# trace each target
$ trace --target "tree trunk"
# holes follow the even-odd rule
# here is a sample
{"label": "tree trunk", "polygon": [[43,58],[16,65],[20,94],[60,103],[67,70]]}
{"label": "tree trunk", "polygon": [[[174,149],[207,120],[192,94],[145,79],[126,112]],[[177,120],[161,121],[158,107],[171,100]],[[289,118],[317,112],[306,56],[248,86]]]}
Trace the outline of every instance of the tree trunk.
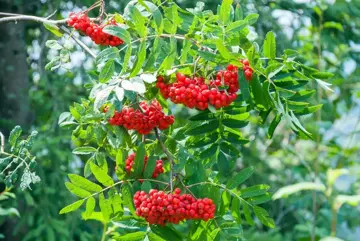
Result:
{"label": "tree trunk", "polygon": [[[25,29],[24,22],[19,22],[17,23],[12,23],[0,24],[0,51],[1,55],[0,62],[0,131],[7,133],[13,126],[18,125],[27,126],[29,122],[29,100],[28,96],[29,86],[27,55],[25,37]],[[18,1],[8,0],[0,0],[0,11],[5,12],[22,13],[21,5]]]}

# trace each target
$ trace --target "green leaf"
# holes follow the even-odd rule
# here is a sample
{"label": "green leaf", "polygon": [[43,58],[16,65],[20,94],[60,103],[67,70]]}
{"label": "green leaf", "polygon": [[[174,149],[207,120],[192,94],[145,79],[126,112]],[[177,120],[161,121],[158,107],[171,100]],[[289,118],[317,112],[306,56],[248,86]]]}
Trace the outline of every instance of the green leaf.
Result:
{"label": "green leaf", "polygon": [[199,135],[214,131],[215,130],[219,127],[219,122],[218,120],[214,120],[207,123],[203,124],[200,126],[193,128],[190,129],[185,132],[186,135]]}
{"label": "green leaf", "polygon": [[[158,34],[159,33],[161,33],[163,24],[162,25],[163,18],[161,12],[157,6],[151,2],[149,1],[144,1],[144,4],[142,4],[146,9],[147,7],[147,11],[153,15],[154,21],[156,25]],[[140,4],[142,3],[139,0]]]}
{"label": "green leaf", "polygon": [[240,20],[229,24],[226,28],[226,34],[237,33],[241,31],[243,29],[248,25],[248,22],[244,20]]}
{"label": "green leaf", "polygon": [[52,49],[59,50],[63,48],[58,42],[57,40],[48,40],[47,42],[46,40],[46,45],[47,47]]}
{"label": "green leaf", "polygon": [[342,24],[338,22],[334,22],[332,21],[330,22],[325,22],[323,26],[325,27],[323,28],[329,28],[336,29],[342,32],[344,32],[344,30]]}
{"label": "green leaf", "polygon": [[312,190],[324,192],[326,189],[326,188],[323,184],[319,183],[307,182],[302,182],[295,184],[286,186],[279,189],[273,196],[273,200],[284,198],[288,197],[288,196],[301,191],[306,190]]}
{"label": "green leaf", "polygon": [[149,159],[145,167],[144,174],[143,173],[144,178],[152,178],[152,175],[154,171],[156,164],[156,160],[153,158],[149,158]]}
{"label": "green leaf", "polygon": [[246,79],[243,73],[239,73],[238,76],[238,80],[240,87],[242,97],[244,101],[248,101],[250,98],[249,82]]}
{"label": "green leaf", "polygon": [[217,54],[207,51],[202,51],[200,50],[197,52],[200,57],[207,61],[214,62],[222,62],[225,60],[220,56],[222,55]]}
{"label": "green leaf", "polygon": [[113,90],[115,86],[110,86],[103,89],[97,93],[95,98],[94,105],[94,111],[95,109],[98,113],[99,110],[107,100],[110,94]]}
{"label": "green leaf", "polygon": [[132,47],[133,46],[129,45],[127,47],[126,53],[125,51],[124,59],[123,61],[121,74],[123,74],[127,71],[129,62],[132,54]]}
{"label": "green leaf", "polygon": [[246,222],[250,225],[253,226],[254,224],[254,220],[252,218],[252,214],[251,216],[249,205],[245,202],[241,203],[243,204],[243,210]]}
{"label": "green leaf", "polygon": [[253,186],[247,188],[241,189],[240,192],[242,198],[248,198],[262,195],[266,193],[269,190],[270,186],[264,184],[261,184]]}
{"label": "green leaf", "polygon": [[133,202],[132,193],[130,185],[126,183],[124,183],[121,190],[123,201],[124,199],[124,204],[129,208],[130,212],[134,215],[136,215],[135,210],[135,208]]}
{"label": "green leaf", "polygon": [[289,100],[296,101],[303,101],[308,99],[313,96],[316,91],[314,90],[301,90],[299,91],[295,94],[289,98]]}
{"label": "green leaf", "polygon": [[141,143],[137,149],[135,157],[133,169],[134,169],[134,176],[137,177],[141,176],[142,172],[143,172],[144,164],[145,151],[145,147],[144,143]]}
{"label": "green leaf", "polygon": [[153,74],[147,73],[143,73],[145,74],[141,74],[140,77],[144,82],[149,83],[153,83],[157,81],[156,76]]}
{"label": "green leaf", "polygon": [[249,25],[251,25],[257,22],[258,18],[259,18],[259,14],[252,13],[254,14],[250,14],[247,16],[246,17],[244,20],[248,22]]}
{"label": "green leaf", "polygon": [[148,234],[149,241],[167,241],[154,233],[148,233],[147,236]]}
{"label": "green leaf", "polygon": [[147,193],[149,192],[152,187],[151,182],[149,181],[144,181],[141,186],[141,190],[146,192]]}
{"label": "green leaf", "polygon": [[93,214],[96,205],[96,201],[94,197],[91,197],[87,199],[86,206],[86,210],[83,214],[83,217],[86,221],[90,216],[91,218],[92,212]]}
{"label": "green leaf", "polygon": [[200,112],[200,113],[190,117],[189,120],[192,121],[196,121],[209,120],[216,119],[216,114],[208,112],[209,111],[204,111]]}
{"label": "green leaf", "polygon": [[132,77],[136,76],[141,69],[144,62],[146,58],[146,41],[142,41],[140,45],[139,50],[136,61],[134,65],[134,67],[130,75],[130,77]]}
{"label": "green leaf", "polygon": [[282,114],[277,114],[270,124],[267,135],[270,140],[272,138],[276,128],[280,122],[282,117]]}
{"label": "green leaf", "polygon": [[141,38],[145,37],[147,33],[147,31],[144,17],[142,15],[138,9],[137,7],[132,7],[131,10],[132,20],[134,21],[135,25],[135,29]]}
{"label": "green leaf", "polygon": [[183,241],[183,240],[181,236],[178,232],[174,230],[169,227],[165,226],[164,227],[156,225],[151,225],[150,227],[153,232],[159,236],[166,240],[177,241]]}
{"label": "green leaf", "polygon": [[93,147],[89,146],[84,146],[82,147],[78,147],[73,150],[72,153],[78,155],[84,155],[91,154],[97,152],[97,149]]}
{"label": "green leaf", "polygon": [[220,173],[224,175],[227,175],[230,171],[230,164],[228,159],[222,151],[219,151],[217,158],[217,165]]}
{"label": "green leaf", "polygon": [[341,176],[344,175],[349,175],[350,173],[348,169],[340,168],[342,169],[328,169],[326,173],[327,175],[327,185],[328,187],[332,187],[337,179]]}
{"label": "green leaf", "polygon": [[96,192],[100,192],[102,191],[102,187],[101,186],[90,181],[83,177],[76,174],[68,174],[68,176],[71,182],[75,185],[83,189],[93,193]]}
{"label": "green leaf", "polygon": [[105,222],[109,222],[110,220],[110,218],[113,212],[112,209],[111,204],[109,200],[105,199],[105,197],[103,193],[100,193],[99,196],[99,203],[100,209],[103,215]]}
{"label": "green leaf", "polygon": [[252,167],[248,167],[243,169],[238,173],[233,177],[233,178],[229,180],[226,186],[230,189],[234,189],[235,188],[247,180],[254,172],[254,168]]}
{"label": "green leaf", "polygon": [[81,198],[85,198],[92,195],[91,194],[91,193],[73,184],[69,182],[65,182],[65,185],[68,190],[75,195]]}
{"label": "green leaf", "polygon": [[221,123],[226,126],[230,128],[241,128],[245,127],[248,123],[248,121],[241,121],[236,119],[228,118],[223,120],[222,121]]}
{"label": "green leaf", "polygon": [[253,43],[252,45],[248,50],[246,53],[246,55],[250,64],[250,65],[254,65],[255,53],[255,46]]}
{"label": "green leaf", "polygon": [[140,231],[139,232],[129,233],[125,234],[115,238],[116,241],[143,241],[146,235],[146,232]]}
{"label": "green leaf", "polygon": [[81,206],[84,202],[84,200],[82,199],[80,200],[79,200],[67,206],[60,210],[59,214],[63,214],[74,211],[81,207]]}
{"label": "green leaf", "polygon": [[276,43],[275,34],[271,31],[266,34],[266,39],[265,37],[263,48],[264,56],[271,59],[275,59],[276,55]]}
{"label": "green leaf", "polygon": [[240,20],[244,19],[243,18],[243,11],[240,4],[239,3],[236,5],[235,12],[235,21]]}
{"label": "green leaf", "polygon": [[219,16],[220,23],[224,24],[222,25],[226,25],[232,20],[230,19],[231,13],[231,6],[233,2],[233,0],[223,0],[220,9],[220,18]]}
{"label": "green leaf", "polygon": [[305,115],[313,113],[317,111],[322,108],[323,105],[321,104],[319,105],[312,106],[302,109],[304,110],[298,111],[294,111],[294,114],[299,115]]}
{"label": "green leaf", "polygon": [[334,76],[334,74],[333,73],[325,72],[316,72],[310,75],[312,76],[312,77],[320,79],[328,79]]}
{"label": "green leaf", "polygon": [[328,236],[328,237],[323,238],[318,241],[343,241],[345,240],[335,237]]}
{"label": "green leaf", "polygon": [[218,149],[218,145],[216,144],[211,145],[208,149],[207,147],[203,152],[200,153],[200,158],[203,159],[209,158],[216,154],[216,153]]}
{"label": "green leaf", "polygon": [[97,63],[104,62],[110,59],[112,59],[116,60],[120,59],[119,50],[115,47],[110,47],[112,48],[107,48],[102,51],[97,55],[96,60]]}
{"label": "green leaf", "polygon": [[336,210],[339,210],[342,205],[346,203],[354,207],[358,206],[360,203],[360,195],[340,195],[336,196],[334,201],[333,206]]}
{"label": "green leaf", "polygon": [[127,45],[131,44],[131,36],[129,32],[125,29],[119,26],[112,25],[108,25],[103,28],[103,32],[104,32],[111,35],[118,37],[123,40]]}
{"label": "green leaf", "polygon": [[54,24],[50,23],[43,23],[45,28],[55,35],[55,36],[60,37],[64,34],[59,31],[60,30],[59,27]]}
{"label": "green leaf", "polygon": [[275,228],[275,223],[273,219],[269,217],[269,216],[268,212],[264,209],[260,207],[256,206],[254,206],[253,209],[255,214],[261,222],[262,223],[266,226],[271,228]]}
{"label": "green leaf", "polygon": [[167,70],[171,69],[176,58],[177,54],[177,42],[175,38],[173,37],[171,37],[170,40],[170,50],[167,56],[162,63],[159,69],[162,70]]}
{"label": "green leaf", "polygon": [[114,185],[114,181],[112,179],[107,173],[107,172],[103,170],[95,164],[92,162],[90,162],[90,168],[93,174],[98,181],[105,186],[109,187],[110,186]]}
{"label": "green leaf", "polygon": [[249,142],[249,140],[237,134],[231,132],[225,131],[223,134],[223,139],[231,143],[243,145]]}
{"label": "green leaf", "polygon": [[232,215],[236,221],[237,223],[241,224],[242,220],[241,219],[240,209],[241,203],[239,199],[234,197],[232,201],[231,206]]}
{"label": "green leaf", "polygon": [[22,132],[22,130],[20,126],[15,126],[10,133],[9,138],[9,143],[11,146],[15,146],[16,143]]}
{"label": "green leaf", "polygon": [[114,60],[109,60],[104,66],[101,70],[99,77],[100,84],[101,83],[107,83],[112,77],[115,71],[115,67]]}
{"label": "green leaf", "polygon": [[224,44],[222,40],[220,40],[220,39],[216,41],[216,45],[217,49],[221,55],[224,59],[228,60],[232,58],[232,55],[231,54]]}
{"label": "green leaf", "polygon": [[180,64],[182,64],[186,63],[189,51],[190,51],[192,44],[190,40],[186,39],[183,42],[183,46],[181,52]]}
{"label": "green leaf", "polygon": [[123,202],[121,197],[120,194],[115,194],[111,199],[111,204],[115,215],[119,217],[120,216],[122,216],[124,211],[122,206]]}

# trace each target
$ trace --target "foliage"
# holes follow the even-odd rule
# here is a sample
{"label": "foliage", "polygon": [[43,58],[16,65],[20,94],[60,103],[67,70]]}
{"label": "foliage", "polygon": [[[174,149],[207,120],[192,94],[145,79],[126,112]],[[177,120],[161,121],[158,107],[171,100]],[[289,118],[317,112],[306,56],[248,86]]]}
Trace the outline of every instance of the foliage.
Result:
{"label": "foliage", "polygon": [[[10,154],[0,149],[0,157],[1,155],[0,163],[0,167],[2,177],[5,183],[8,188],[12,187],[15,182],[17,181],[19,176],[21,176],[20,181],[20,187],[23,191],[28,188],[31,189],[29,184],[35,184],[40,182],[40,177],[33,171],[37,164],[36,159],[30,152],[34,142],[36,136],[38,132],[34,131],[24,140],[19,139],[20,135],[21,137],[22,130],[20,126],[16,126],[11,132],[9,138],[9,143],[11,147]],[[2,147],[5,143],[1,143]]]}
{"label": "foliage", "polygon": [[[131,194],[138,190],[148,190],[170,179],[170,189],[178,185],[197,197],[211,196],[218,208],[216,218],[206,226],[210,233],[205,234],[202,222],[188,223],[185,234],[192,240],[200,240],[207,235],[214,240],[216,236],[228,240],[229,234],[222,224],[235,228],[241,223],[241,208],[247,224],[254,225],[251,209],[260,222],[269,227],[274,227],[274,222],[269,216],[266,210],[256,205],[266,202],[270,199],[267,185],[256,185],[241,189],[236,188],[250,176],[253,170],[248,168],[229,179],[227,173],[234,168],[234,161],[240,153],[233,145],[242,145],[248,142],[238,129],[246,126],[250,110],[257,110],[264,121],[270,113],[275,112],[277,116],[269,129],[270,138],[282,117],[298,135],[311,138],[311,134],[303,127],[297,116],[310,114],[318,110],[321,106],[312,106],[305,102],[314,92],[302,88],[309,82],[318,78],[329,78],[330,74],[320,72],[295,61],[293,57],[295,51],[286,50],[281,58],[277,58],[275,35],[271,31],[267,34],[261,52],[258,45],[248,40],[246,36],[249,32],[247,26],[255,23],[259,15],[251,14],[243,18],[240,4],[233,8],[232,1],[223,1],[216,15],[202,8],[183,10],[174,3],[156,6],[153,2],[143,2],[131,2],[125,7],[124,16],[121,21],[127,27],[117,26],[106,26],[103,31],[124,40],[125,45],[119,49],[115,48],[107,48],[98,54],[96,61],[100,68],[98,76],[93,76],[100,81],[87,86],[91,88],[90,99],[75,104],[70,108],[70,112],[61,114],[59,122],[60,126],[73,128],[73,141],[78,147],[72,153],[90,156],[85,166],[84,173],[85,178],[72,174],[66,188],[81,199],[63,208],[61,214],[76,210],[86,203],[86,210],[83,214],[83,219],[94,219],[102,222],[106,226],[112,220],[126,220],[142,222],[135,214]],[[171,79],[175,72],[212,77],[213,70],[229,63],[242,68],[239,59],[247,58],[256,75],[248,84],[242,74],[238,74],[241,92],[234,104],[227,108],[217,110],[210,105],[208,110],[189,118],[194,122],[182,127],[160,133],[167,139],[164,144],[157,128],[154,136],[148,138],[144,149],[151,155],[165,155],[170,162],[169,168],[170,175],[161,181],[146,179],[143,185],[133,178],[128,179],[124,174],[124,156],[139,145],[142,137],[135,132],[128,132],[121,127],[108,125],[107,120],[113,115],[115,110],[125,106],[139,105],[139,99],[152,100],[156,95],[157,90],[152,87],[157,75],[164,75]],[[107,159],[115,163],[119,181],[114,182],[109,172]],[[175,226],[169,229],[159,228],[151,234],[166,238],[167,232],[176,232],[179,227]],[[135,162],[135,170],[144,165],[138,162],[144,158],[138,150]],[[133,236],[144,238],[147,234],[139,232],[128,234],[129,238]],[[101,212],[94,212],[96,205],[97,197]],[[87,179],[92,175],[102,186]],[[110,107],[105,113],[101,113],[105,105]],[[178,45],[183,41],[183,49],[179,52]],[[168,104],[160,98],[160,102],[167,108]],[[230,236],[236,239],[242,237],[240,232],[237,236]],[[123,209],[127,209],[131,212],[127,216]],[[197,230],[194,238],[190,230]],[[180,240],[185,237],[179,233]],[[215,155],[218,161],[212,161]],[[203,148],[212,145],[208,150]]]}
{"label": "foliage", "polygon": [[[195,239],[214,227],[213,235],[230,235],[233,231],[242,234],[248,240],[311,240],[315,231],[317,239],[338,240],[329,234],[348,240],[356,240],[355,230],[358,225],[358,212],[348,204],[355,203],[358,192],[358,183],[356,169],[358,152],[357,118],[359,85],[357,80],[358,70],[350,71],[351,62],[359,63],[356,47],[359,23],[356,17],[359,10],[357,2],[336,1],[333,5],[320,1],[305,4],[292,1],[271,2],[266,7],[262,1],[241,1],[244,17],[257,12],[259,20],[250,27],[244,22],[235,26],[249,30],[249,36],[260,58],[269,57],[273,54],[260,48],[267,37],[266,45],[273,46],[270,30],[276,37],[276,55],[281,65],[287,65],[280,53],[289,48],[296,48],[297,52],[287,52],[297,57],[292,61],[334,73],[329,81],[334,94],[329,92],[328,84],[318,80],[310,82],[306,85],[299,84],[295,90],[281,86],[283,79],[274,79],[275,85],[269,84],[270,95],[276,98],[279,93],[281,103],[287,112],[288,105],[294,113],[303,106],[292,105],[291,101],[302,102],[301,98],[304,93],[309,105],[324,104],[315,116],[297,116],[306,131],[312,134],[313,141],[307,140],[292,120],[285,118],[277,104],[278,99],[270,100],[270,109],[263,110],[263,103],[255,98],[256,89],[250,84],[235,103],[238,113],[230,117],[242,115],[240,119],[235,118],[238,125],[242,125],[240,134],[239,128],[225,126],[221,111],[205,110],[203,118],[211,118],[224,126],[225,131],[236,129],[237,138],[225,139],[219,127],[212,135],[206,133],[194,136],[178,137],[190,129],[202,130],[204,120],[198,112],[175,106],[160,99],[163,106],[176,115],[176,125],[171,129],[160,133],[165,145],[175,157],[175,173],[185,168],[182,174],[193,173],[190,179],[204,169],[211,185],[200,185],[189,189],[202,195],[202,190],[207,188],[209,193],[215,190],[224,193],[226,187],[234,188],[229,179],[242,173],[244,181],[234,192],[241,197],[241,190],[259,183],[270,183],[273,191],[292,184],[302,187],[302,183],[322,183],[327,188],[323,193],[317,192],[315,201],[318,205],[314,212],[312,191],[305,191],[261,205],[274,217],[277,229],[267,230],[256,217],[253,228],[236,226],[237,230],[227,227],[227,219],[220,227],[224,234],[210,222],[197,224],[187,223],[177,227],[171,225],[167,228],[155,227],[149,228],[143,220],[126,220],[130,213],[125,204],[119,205],[124,208],[124,220],[112,219],[108,232],[116,241],[125,238],[162,239],[153,235],[175,231],[185,233],[191,225],[197,228],[190,232]],[[44,240],[53,240],[55,235],[63,240],[97,240],[98,226],[91,227],[92,222],[80,222],[77,213],[58,216],[57,212],[71,200],[64,185],[60,185],[68,172],[86,176],[92,183],[98,183],[91,172],[90,163],[98,163],[96,152],[105,153],[108,164],[108,173],[115,181],[124,179],[125,173],[117,173],[117,179],[113,170],[117,164],[113,154],[108,154],[109,145],[122,145],[116,137],[124,135],[114,132],[119,129],[106,125],[109,114],[88,123],[71,118],[70,114],[63,115],[62,125],[74,130],[79,125],[78,133],[73,132],[76,149],[83,145],[98,148],[97,140],[88,140],[83,137],[92,130],[88,126],[96,125],[109,127],[112,135],[104,140],[99,150],[74,158],[70,151],[70,134],[56,127],[58,116],[74,101],[86,106],[85,111],[95,116],[94,96],[83,102],[80,98],[87,98],[81,87],[72,84],[73,80],[81,78],[88,89],[97,84],[101,78],[105,86],[112,84],[103,65],[106,61],[115,79],[132,72],[140,48],[139,41],[127,48],[128,57],[121,48],[106,48],[97,56],[98,72],[65,64],[55,73],[42,73],[40,84],[36,84],[32,95],[36,118],[35,126],[40,133],[33,151],[39,157],[38,174],[43,181],[31,192],[17,192],[18,203],[24,202],[29,208],[21,211],[22,219],[18,226],[30,230],[27,240],[33,240],[38,234]],[[148,40],[149,32],[146,42],[145,66],[152,69],[138,73],[134,83],[151,91],[144,96],[150,100],[155,96],[159,98],[151,82],[155,80],[153,72],[159,69],[169,53],[169,38],[158,38],[160,54],[156,56],[151,55],[156,38]],[[187,41],[177,40],[177,65],[191,63],[190,58],[200,56],[198,70],[203,70],[209,57]],[[131,89],[123,98],[119,87],[113,91],[104,102],[113,103],[117,110],[131,102]],[[231,172],[226,175],[214,173],[220,170],[213,161],[229,151],[230,161]],[[157,138],[150,134],[145,142],[149,156],[167,158],[158,142],[151,145],[149,141]],[[188,7],[191,14],[203,14],[204,6],[200,3],[194,8],[194,2],[182,1],[179,5]],[[175,186],[188,186],[204,180],[190,180],[182,175],[173,177]],[[201,44],[213,50],[222,58],[225,53],[217,50],[217,43],[200,39]],[[280,15],[294,17],[290,26],[278,19],[277,10],[287,10]],[[253,67],[265,73],[268,59],[260,59]],[[231,61],[210,59],[209,67],[218,66],[222,68]],[[149,31],[153,31],[155,25],[150,14],[145,20]],[[132,27],[126,30],[130,33],[130,42],[138,39],[137,31]],[[330,179],[324,173],[333,173],[332,170],[346,175]],[[217,1],[205,1],[206,8],[217,9]],[[186,35],[181,22],[177,34],[187,36],[191,39],[197,35]],[[157,180],[168,182],[170,166],[166,166],[167,173]],[[179,66],[176,70],[192,75],[193,66],[188,70]],[[257,73],[263,91],[266,77]],[[130,181],[131,189],[138,190],[141,183]],[[286,123],[300,134],[300,138],[289,132]],[[121,74],[125,57],[130,59],[126,70]],[[296,101],[288,98],[291,91],[298,92]],[[90,197],[83,206],[91,210],[92,202]],[[150,56],[156,60],[154,66],[146,65]],[[93,160],[86,165],[86,173],[78,172],[89,159]],[[71,58],[80,48],[69,48]],[[233,150],[226,149],[222,143],[228,143],[234,146]],[[233,55],[233,50],[227,42],[224,47]],[[238,51],[240,58],[247,58],[246,52]],[[334,216],[337,220],[335,226],[336,234],[332,233]],[[179,10],[181,18],[189,15],[183,10]],[[243,102],[243,94],[249,90],[248,99]],[[336,204],[337,213],[332,213],[332,203]],[[188,60],[181,61],[185,49]],[[163,186],[151,181],[152,188]],[[236,212],[229,210],[230,214],[237,220]],[[131,140],[137,145],[142,137]],[[317,72],[314,78],[327,76]],[[321,85],[327,90],[315,92]],[[67,36],[58,42],[62,46],[67,46],[63,41]],[[51,220],[49,225],[43,225],[43,220]],[[240,85],[245,86],[249,83],[242,79]],[[81,1],[86,6],[90,6],[92,2]],[[123,162],[128,152],[121,153]],[[149,14],[147,10],[140,8],[141,13]],[[98,207],[92,214],[100,215]],[[83,218],[87,219],[88,212],[84,211]],[[115,11],[122,9],[122,1]],[[107,61],[108,53],[114,61]],[[243,210],[240,217],[246,221]],[[40,217],[38,221],[33,222],[35,216]],[[115,188],[120,195],[123,190]],[[133,22],[129,17],[124,21]],[[289,37],[289,29],[294,31]],[[96,80],[88,84],[90,78]],[[102,98],[98,98],[100,108]],[[122,214],[114,211],[114,216]],[[350,185],[339,186],[344,182]],[[112,11],[109,4],[106,9]],[[43,207],[48,213],[37,207]],[[162,16],[166,20],[170,16]]]}

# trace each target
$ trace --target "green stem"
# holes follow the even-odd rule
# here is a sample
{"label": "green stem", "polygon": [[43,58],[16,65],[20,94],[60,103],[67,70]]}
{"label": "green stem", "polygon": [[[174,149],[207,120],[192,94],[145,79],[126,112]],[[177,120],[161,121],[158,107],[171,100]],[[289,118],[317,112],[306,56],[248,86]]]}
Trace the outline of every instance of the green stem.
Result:
{"label": "green stem", "polygon": [[170,187],[171,193],[173,190],[173,176],[174,160],[173,156],[168,150],[165,145],[162,141],[160,137],[159,130],[156,128],[154,129],[156,137],[160,144],[164,152],[167,156],[169,161],[170,161],[170,177],[169,184],[170,182]]}
{"label": "green stem", "polygon": [[332,208],[332,212],[331,227],[331,236],[334,237],[336,236],[336,232],[337,220],[337,210],[334,208]]}
{"label": "green stem", "polygon": [[252,207],[252,205],[238,195],[236,193],[222,185],[210,182],[199,182],[201,183],[197,183],[186,186],[188,188],[195,187],[193,186],[206,185],[210,185],[221,188],[228,192],[228,193],[234,197],[235,197],[241,201],[245,203],[251,207]]}
{"label": "green stem", "polygon": [[106,223],[105,223],[103,228],[103,232],[101,241],[105,241],[106,239],[106,232],[108,224]]}
{"label": "green stem", "polygon": [[[316,235],[316,231],[317,209],[317,193],[313,190],[312,197],[312,207],[313,219],[312,224],[311,241],[315,241]],[[323,25],[323,14],[322,12],[319,16],[319,28],[318,35],[319,35],[317,44],[318,50],[318,68],[320,71],[321,67],[321,60],[322,56],[321,49],[321,36]],[[314,179],[316,179],[318,173],[319,167],[318,158],[316,157],[314,161]],[[321,89],[317,83],[316,87],[317,93],[317,102],[321,102]],[[319,152],[320,140],[320,133],[318,133],[316,141],[316,150],[317,154]],[[319,124],[321,120],[321,111],[316,112],[316,119],[319,126]]]}

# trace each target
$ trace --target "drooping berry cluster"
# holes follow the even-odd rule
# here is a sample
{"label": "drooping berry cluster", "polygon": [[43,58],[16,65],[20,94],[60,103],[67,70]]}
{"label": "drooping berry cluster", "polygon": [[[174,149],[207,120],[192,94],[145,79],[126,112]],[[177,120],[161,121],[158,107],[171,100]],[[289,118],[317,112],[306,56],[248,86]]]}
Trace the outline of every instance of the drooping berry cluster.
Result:
{"label": "drooping berry cluster", "polygon": [[115,36],[110,35],[104,32],[103,33],[103,28],[108,25],[116,25],[116,21],[114,20],[110,20],[109,23],[103,24],[104,25],[99,25],[90,20],[86,13],[70,13],[69,19],[68,21],[68,25],[75,28],[76,30],[80,31],[91,38],[95,43],[99,45],[109,46],[116,46],[120,45],[124,43],[121,39]]}
{"label": "drooping berry cluster", "polygon": [[253,71],[249,65],[249,61],[246,59],[244,60],[240,60],[240,61],[243,65],[244,77],[245,75],[246,80],[250,81],[251,80],[252,80]]}
{"label": "drooping berry cluster", "polygon": [[153,100],[149,106],[145,101],[140,102],[140,107],[142,111],[138,109],[134,111],[134,108],[130,107],[125,107],[119,112],[115,112],[114,116],[108,121],[112,125],[123,126],[129,130],[135,130],[141,134],[148,134],[156,127],[162,130],[167,129],[170,125],[174,123],[174,115],[167,116],[162,112],[162,107],[157,100]]}
{"label": "drooping berry cluster", "polygon": [[[160,174],[164,173],[163,162],[162,160],[158,160],[157,159],[156,164],[154,171],[152,175],[152,178],[157,178],[159,174]],[[131,170],[134,163],[135,157],[136,157],[136,153],[131,153],[126,160],[126,168],[125,166],[126,171],[130,174],[132,170]],[[144,172],[146,166],[148,161],[148,156],[145,156],[144,159],[144,166],[142,172]]]}
{"label": "drooping berry cluster", "polygon": [[212,200],[208,198],[200,199],[196,199],[189,194],[181,194],[181,189],[176,188],[173,194],[167,194],[162,191],[154,190],[155,189],[150,190],[149,194],[143,191],[136,192],[133,199],[136,209],[136,215],[143,217],[151,224],[165,225],[168,222],[176,224],[184,220],[195,219],[207,221],[210,219],[214,218],[216,207]]}
{"label": "drooping berry cluster", "polygon": [[[208,108],[209,103],[218,109],[219,108],[228,106],[235,100],[237,96],[236,92],[239,90],[239,86],[237,76],[237,68],[228,67],[227,70],[218,72],[216,79],[210,82],[210,84],[206,84],[203,77],[199,77],[191,78],[179,73],[176,74],[176,82],[171,84],[166,84],[163,77],[159,75],[156,87],[160,88],[160,93],[166,98],[170,98],[171,101],[177,104],[180,103],[190,108],[196,108],[200,110],[204,110]],[[222,85],[223,89],[219,89]]]}

